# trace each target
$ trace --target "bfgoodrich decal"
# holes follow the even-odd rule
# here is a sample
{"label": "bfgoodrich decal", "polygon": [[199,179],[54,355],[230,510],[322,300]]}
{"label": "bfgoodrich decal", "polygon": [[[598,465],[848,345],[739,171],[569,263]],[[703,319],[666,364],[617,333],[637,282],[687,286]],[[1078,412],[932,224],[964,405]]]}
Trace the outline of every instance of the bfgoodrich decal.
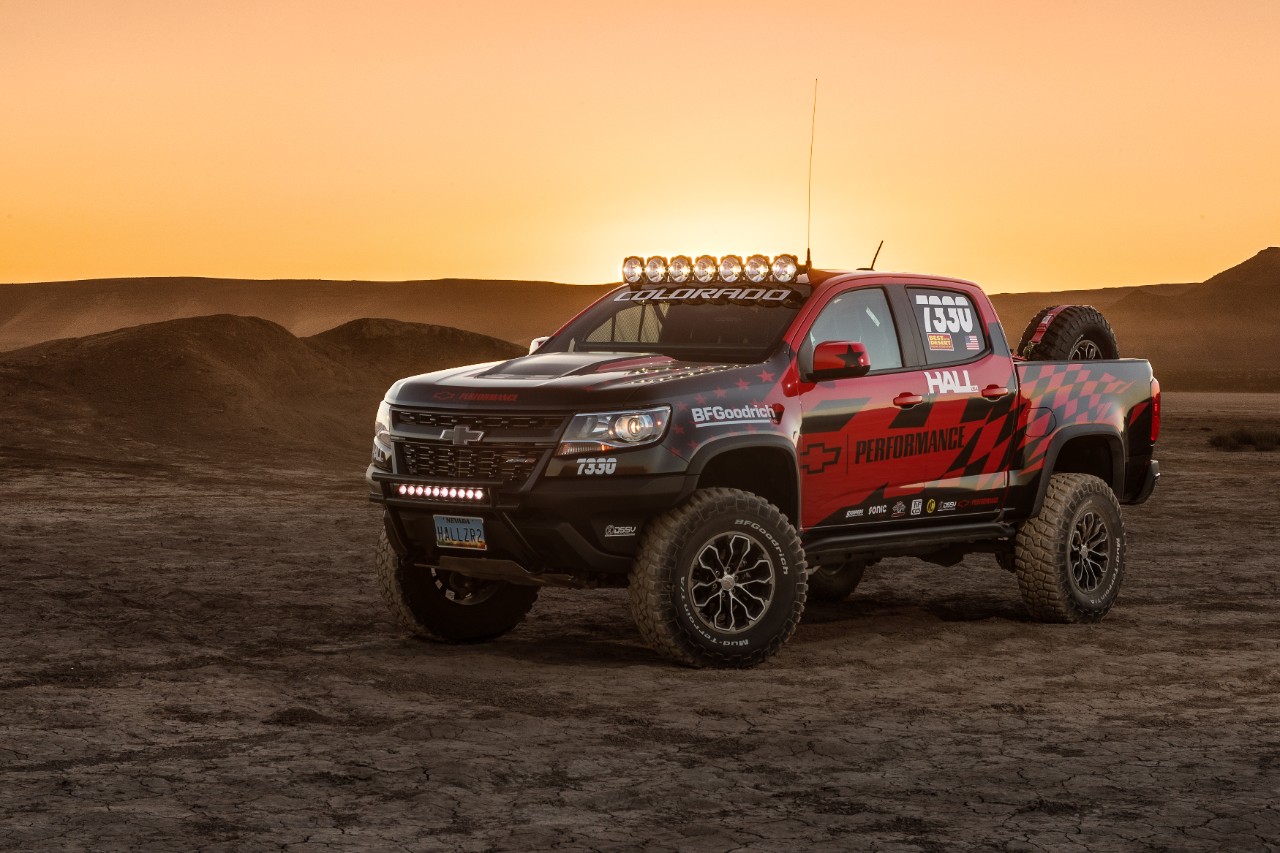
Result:
{"label": "bfgoodrich decal", "polygon": [[771,424],[775,419],[774,411],[768,406],[751,404],[740,407],[708,406],[691,408],[694,423],[697,428],[730,424]]}

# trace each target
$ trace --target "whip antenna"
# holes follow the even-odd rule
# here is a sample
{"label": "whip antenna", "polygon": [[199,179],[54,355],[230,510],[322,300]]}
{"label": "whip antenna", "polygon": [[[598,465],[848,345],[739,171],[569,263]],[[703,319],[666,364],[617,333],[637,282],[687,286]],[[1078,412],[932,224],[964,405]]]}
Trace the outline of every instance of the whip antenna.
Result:
{"label": "whip antenna", "polygon": [[818,79],[815,77],[812,113],[811,118],[811,137],[808,170],[808,190],[806,236],[806,255],[805,266],[807,271],[812,266],[811,253],[812,190],[812,175],[815,129],[816,125],[816,109],[818,86]]}

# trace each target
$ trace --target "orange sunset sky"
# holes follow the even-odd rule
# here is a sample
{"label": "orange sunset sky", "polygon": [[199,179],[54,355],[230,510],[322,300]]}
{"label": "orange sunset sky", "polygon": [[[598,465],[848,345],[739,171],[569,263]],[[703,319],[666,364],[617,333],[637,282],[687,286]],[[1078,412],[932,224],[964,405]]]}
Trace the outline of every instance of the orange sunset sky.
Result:
{"label": "orange sunset sky", "polygon": [[145,275],[402,279],[492,277],[595,283],[614,280],[626,253],[804,252],[806,163],[813,78],[820,78],[813,194],[814,263],[837,268],[863,265],[883,237],[882,268],[953,274],[1001,291],[1200,280],[1280,241],[1280,2],[788,2],[361,2],[0,0],[0,282]]}

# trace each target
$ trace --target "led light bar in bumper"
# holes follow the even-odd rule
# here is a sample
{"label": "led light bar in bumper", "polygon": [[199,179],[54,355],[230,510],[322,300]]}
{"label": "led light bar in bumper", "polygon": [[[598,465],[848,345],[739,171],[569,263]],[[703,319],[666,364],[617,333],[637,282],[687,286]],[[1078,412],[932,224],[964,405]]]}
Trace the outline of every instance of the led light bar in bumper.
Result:
{"label": "led light bar in bumper", "polygon": [[412,483],[391,484],[391,492],[393,496],[426,500],[476,504],[486,501],[488,497],[488,491],[484,487]]}
{"label": "led light bar in bumper", "polygon": [[739,256],[729,255],[719,258],[708,255],[698,256],[696,261],[691,261],[689,256],[677,255],[669,262],[662,256],[649,257],[631,256],[623,261],[622,280],[629,285],[672,283],[683,284],[691,280],[704,284],[719,280],[728,283],[737,283],[744,280],[756,284],[770,282],[793,283],[802,270],[796,255],[782,254],[771,259],[765,255],[756,254],[750,256],[745,263]]}

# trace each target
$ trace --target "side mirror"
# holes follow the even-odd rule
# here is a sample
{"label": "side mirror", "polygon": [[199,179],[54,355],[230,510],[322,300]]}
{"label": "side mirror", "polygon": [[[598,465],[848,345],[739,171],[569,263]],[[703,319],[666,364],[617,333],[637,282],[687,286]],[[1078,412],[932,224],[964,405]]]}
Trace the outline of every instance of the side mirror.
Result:
{"label": "side mirror", "polygon": [[544,345],[550,338],[550,336],[543,336],[532,339],[529,349],[529,353],[530,355],[534,353]]}
{"label": "side mirror", "polygon": [[871,362],[865,345],[860,342],[827,341],[819,344],[815,347],[813,355],[813,369],[810,378],[814,381],[820,381],[865,376],[871,369]]}

